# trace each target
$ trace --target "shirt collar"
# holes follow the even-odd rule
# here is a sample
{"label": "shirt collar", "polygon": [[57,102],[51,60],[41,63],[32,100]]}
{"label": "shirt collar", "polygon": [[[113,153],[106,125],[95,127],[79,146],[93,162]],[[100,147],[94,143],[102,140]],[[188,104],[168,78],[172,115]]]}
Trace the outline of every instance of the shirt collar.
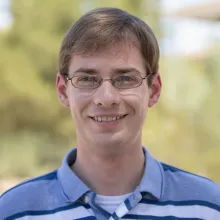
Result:
{"label": "shirt collar", "polygon": [[[77,154],[77,150],[78,149],[74,148],[67,154],[63,161],[61,166],[58,170],[58,178],[61,184],[62,189],[66,199],[69,201],[74,202],[78,200],[80,198],[85,194],[91,190],[83,183],[83,181],[78,178],[73,171],[72,171],[70,166],[75,162]],[[162,185],[163,175],[161,167],[159,162],[151,156],[144,146],[143,149],[145,156],[145,168],[143,177],[140,184],[137,188],[140,192],[144,192],[149,193],[159,200],[161,198],[162,192]]]}
{"label": "shirt collar", "polygon": [[58,170],[58,178],[61,184],[62,189],[66,199],[69,201],[74,202],[76,201],[89,191],[91,190],[86,186],[82,180],[78,178],[72,170],[71,167],[71,165],[75,162],[77,154],[77,150],[78,149],[74,148],[67,154],[63,161],[61,166]]}
{"label": "shirt collar", "polygon": [[158,161],[150,155],[146,148],[143,147],[143,149],[145,156],[145,168],[143,177],[139,186],[139,188],[138,186],[140,192],[144,192],[149,193],[159,200],[162,196],[163,171],[159,161]]}

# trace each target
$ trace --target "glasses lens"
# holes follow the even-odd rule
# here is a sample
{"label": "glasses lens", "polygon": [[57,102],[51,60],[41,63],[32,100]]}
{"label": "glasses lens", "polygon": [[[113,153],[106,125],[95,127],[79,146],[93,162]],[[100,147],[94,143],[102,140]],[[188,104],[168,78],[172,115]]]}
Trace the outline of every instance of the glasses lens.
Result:
{"label": "glasses lens", "polygon": [[130,75],[120,75],[113,79],[113,82],[114,86],[120,89],[125,89],[134,88],[140,86],[142,81],[142,78],[138,76]]}
{"label": "glasses lens", "polygon": [[77,76],[72,78],[72,82],[75,87],[85,89],[89,89],[98,88],[102,79],[98,76],[91,76],[87,75],[85,76]]}

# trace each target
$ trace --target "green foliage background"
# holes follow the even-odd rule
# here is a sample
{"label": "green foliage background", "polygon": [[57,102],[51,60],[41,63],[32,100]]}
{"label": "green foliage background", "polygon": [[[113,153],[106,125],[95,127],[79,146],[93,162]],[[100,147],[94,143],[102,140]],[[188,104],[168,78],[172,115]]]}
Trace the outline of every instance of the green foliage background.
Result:
{"label": "green foliage background", "polygon": [[[160,24],[160,6],[159,1],[147,0],[111,0],[110,2],[98,0],[91,1],[87,0],[12,0],[11,5],[11,11],[13,18],[13,23],[9,28],[0,31],[0,46],[1,50],[0,65],[0,113],[1,117],[0,126],[0,178],[19,177],[28,177],[42,174],[58,167],[67,151],[76,144],[75,140],[74,123],[71,118],[68,109],[63,108],[59,103],[56,96],[55,83],[57,68],[57,60],[60,43],[65,33],[72,23],[84,13],[96,7],[118,7],[126,10],[144,19],[152,28],[160,40],[164,36]],[[165,162],[179,167],[211,178],[220,184],[220,105],[218,95],[220,91],[219,61],[220,55],[202,60],[192,60],[184,58],[161,57],[160,70],[163,82],[163,89],[160,103],[148,113],[148,119],[143,132],[143,142],[154,156]]]}

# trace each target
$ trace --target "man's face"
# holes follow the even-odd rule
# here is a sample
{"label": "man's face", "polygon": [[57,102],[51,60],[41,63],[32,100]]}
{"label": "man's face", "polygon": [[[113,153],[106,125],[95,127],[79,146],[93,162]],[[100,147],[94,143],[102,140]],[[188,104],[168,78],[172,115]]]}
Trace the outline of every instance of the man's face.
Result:
{"label": "man's face", "polygon": [[[100,87],[96,89],[81,89],[73,87],[69,80],[66,84],[59,73],[57,79],[57,88],[58,94],[62,103],[70,108],[71,114],[76,127],[76,132],[78,141],[85,142],[89,148],[89,145],[105,147],[112,146],[116,146],[130,144],[136,141],[140,142],[142,129],[147,113],[148,108],[154,105],[158,100],[160,93],[161,84],[159,74],[154,77],[151,88],[148,88],[147,79],[144,79],[141,85],[136,88],[120,90],[115,88],[110,81],[104,81]],[[143,77],[147,74],[142,56],[137,48],[130,45],[121,47],[113,47],[105,51],[89,56],[73,55],[69,68],[69,78],[86,74],[98,75],[105,79],[118,75],[125,74],[135,74]]]}

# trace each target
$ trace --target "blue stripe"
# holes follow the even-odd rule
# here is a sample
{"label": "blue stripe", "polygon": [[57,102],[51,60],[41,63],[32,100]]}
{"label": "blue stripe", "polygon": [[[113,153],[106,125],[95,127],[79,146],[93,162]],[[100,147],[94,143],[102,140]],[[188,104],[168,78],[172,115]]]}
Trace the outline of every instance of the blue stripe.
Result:
{"label": "blue stripe", "polygon": [[55,170],[47,174],[40,176],[36,178],[33,178],[29,180],[23,182],[11,188],[5,192],[1,195],[0,194],[0,198],[5,194],[18,187],[23,185],[27,183],[39,181],[44,180],[50,180],[57,179],[57,170]]}
{"label": "blue stripe", "polygon": [[97,205],[95,201],[96,195],[96,193],[92,192],[91,195],[91,206],[98,210],[98,211],[104,215],[107,219],[110,218],[111,214],[107,211],[101,207]]}
{"label": "blue stripe", "polygon": [[88,216],[90,217],[79,218],[76,220],[96,220],[96,217],[94,216]]}
{"label": "blue stripe", "polygon": [[131,215],[129,214],[121,218],[124,219],[143,219],[147,220],[145,219],[158,220],[202,220],[204,219],[196,218],[181,218],[173,216],[161,216],[163,217],[158,216],[142,215]]}
{"label": "blue stripe", "polygon": [[43,215],[54,214],[58,212],[67,210],[75,208],[82,206],[87,209],[91,208],[90,207],[90,206],[86,204],[87,205],[83,205],[80,203],[75,203],[67,206],[61,207],[51,210],[47,210],[31,211],[32,210],[22,212],[20,213],[15,214],[4,219],[5,220],[14,220],[14,219],[26,216],[36,216]]}
{"label": "blue stripe", "polygon": [[173,166],[163,163],[161,163],[164,170],[164,171],[177,172],[181,172],[192,175],[193,176],[198,177],[202,179],[207,180],[211,182],[213,182],[212,180],[203,176],[197,175],[197,174],[186,171],[179,168],[177,168]]}
{"label": "blue stripe", "polygon": [[220,211],[220,206],[217,205],[209,202],[198,200],[175,201],[163,201],[165,202],[160,201],[152,200],[144,198],[143,197],[141,201],[140,202],[140,203],[149,204],[153,204],[159,206],[171,205],[176,206],[189,206],[198,205],[208,207],[214,209],[218,211]]}
{"label": "blue stripe", "polygon": [[119,218],[115,212],[114,212],[111,217],[115,219],[113,220],[118,220]]}
{"label": "blue stripe", "polygon": [[125,202],[124,202],[128,210],[131,210],[132,208],[131,204],[130,203],[129,199],[126,199]]}

